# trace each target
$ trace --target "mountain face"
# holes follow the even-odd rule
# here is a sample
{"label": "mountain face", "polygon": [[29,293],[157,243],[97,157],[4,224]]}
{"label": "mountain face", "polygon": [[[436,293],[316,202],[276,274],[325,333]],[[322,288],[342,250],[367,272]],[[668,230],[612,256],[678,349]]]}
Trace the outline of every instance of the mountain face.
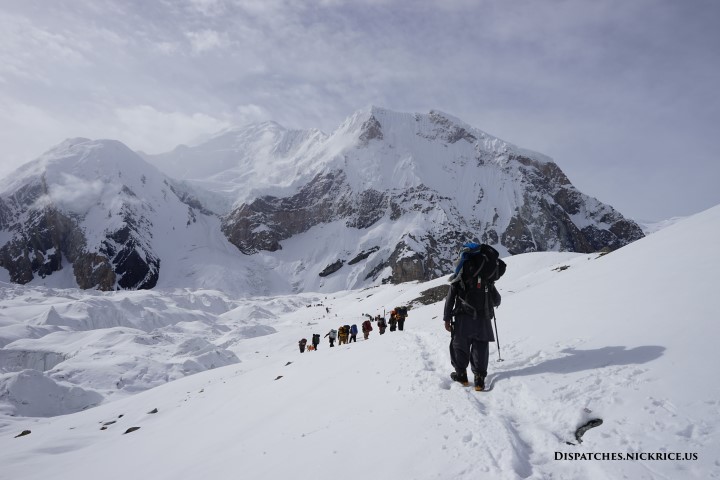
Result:
{"label": "mountain face", "polygon": [[[338,255],[312,267],[323,280],[337,274],[345,279],[343,289],[361,285],[365,282],[397,282],[432,279],[450,271],[458,247],[469,239],[494,245],[505,254],[550,250],[588,252],[620,247],[644,236],[639,226],[613,209],[575,189],[559,167],[547,157],[515,147],[443,113],[405,114],[375,108],[355,114],[327,138],[303,149],[308,154],[297,159],[304,166],[304,179],[284,192],[246,196],[224,217],[222,227],[227,238],[248,256],[264,251],[275,252],[292,246],[294,238],[322,227],[336,240],[336,249],[323,242],[304,246],[302,255],[320,259],[329,247]],[[319,279],[314,286],[323,288],[325,281]]]}
{"label": "mountain face", "polygon": [[334,291],[389,282],[432,279],[449,272],[460,244],[472,240],[492,244],[504,254],[549,250],[587,252],[618,248],[644,236],[639,226],[610,207],[576,190],[554,161],[540,154],[520,149],[443,113],[415,114],[399,113],[373,107],[353,114],[329,136],[317,130],[288,130],[273,122],[229,129],[196,146],[181,146],[166,154],[139,156],[117,141],[69,140],[0,182],[0,265],[8,270],[11,282],[25,283],[71,268],[77,287],[104,289],[202,285],[236,289],[237,293],[278,293],[294,291]]}
{"label": "mountain face", "polygon": [[154,288],[157,284],[161,263],[158,245],[163,229],[185,228],[195,222],[198,212],[187,195],[179,192],[167,178],[120,142],[108,140],[94,141],[79,138],[65,141],[35,161],[27,164],[3,182],[0,197],[0,265],[6,269],[12,282],[27,283],[36,278],[44,278],[70,269],[67,286],[105,290]]}

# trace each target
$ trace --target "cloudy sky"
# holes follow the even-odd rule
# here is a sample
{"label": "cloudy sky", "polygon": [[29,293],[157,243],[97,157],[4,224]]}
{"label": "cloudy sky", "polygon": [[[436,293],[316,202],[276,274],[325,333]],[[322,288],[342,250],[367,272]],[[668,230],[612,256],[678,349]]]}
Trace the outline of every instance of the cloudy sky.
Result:
{"label": "cloudy sky", "polygon": [[618,208],[623,214],[646,221],[693,214],[720,202],[720,2],[713,0],[404,0],[1,0],[0,7],[0,177],[68,137],[116,138],[139,150],[157,154],[230,125],[270,119],[292,128],[320,128],[329,133],[353,112],[370,104],[407,112],[446,111],[503,140],[552,156],[580,190]]}

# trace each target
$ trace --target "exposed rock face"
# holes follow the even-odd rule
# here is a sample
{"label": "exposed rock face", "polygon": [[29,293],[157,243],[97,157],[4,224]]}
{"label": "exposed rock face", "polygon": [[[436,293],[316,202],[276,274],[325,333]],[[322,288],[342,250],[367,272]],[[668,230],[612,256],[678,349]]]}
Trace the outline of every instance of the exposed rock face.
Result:
{"label": "exposed rock face", "polygon": [[96,288],[100,290],[111,290],[115,288],[116,275],[112,264],[107,257],[96,253],[84,253],[74,261],[73,266],[76,280],[80,288],[85,289]]}
{"label": "exposed rock face", "polygon": [[337,260],[337,261],[329,265],[319,273],[320,278],[321,277],[325,277],[340,270],[344,264],[345,262],[342,260]]}
{"label": "exposed rock face", "polygon": [[43,206],[39,203],[42,197],[47,194],[47,185],[42,181],[23,186],[13,196],[0,201],[0,213],[3,229],[14,233],[13,238],[0,248],[0,265],[9,271],[11,281],[23,284],[28,282],[37,275],[43,278],[62,269],[63,255],[71,262],[82,256],[85,240],[75,221],[50,205]]}
{"label": "exposed rock face", "polygon": [[222,222],[222,229],[226,236],[243,253],[252,254],[262,250],[273,251],[281,249],[280,241],[306,231],[316,225],[340,219],[346,220],[347,227],[361,229],[371,226],[385,214],[387,199],[385,195],[373,190],[364,191],[356,194],[346,189],[345,176],[342,172],[330,172],[324,175],[318,175],[293,196],[287,198],[261,197],[248,204],[244,204],[230,213]]}
{"label": "exposed rock face", "polygon": [[383,139],[382,126],[374,116],[370,116],[370,118],[364,122],[361,128],[361,132],[359,136],[360,144],[364,146],[367,146],[370,140],[376,139],[381,140]]}
{"label": "exposed rock face", "polygon": [[401,283],[406,281],[426,279],[428,276],[425,271],[425,254],[414,251],[403,243],[397,245],[395,250],[388,260],[392,270],[392,279],[393,283]]}
{"label": "exposed rock face", "polygon": [[159,277],[160,261],[149,247],[146,236],[147,229],[141,229],[142,224],[148,221],[142,217],[136,219],[126,215],[123,227],[109,234],[103,244],[100,252],[106,255],[118,279],[117,283],[120,288],[127,289],[149,289],[155,286]]}
{"label": "exposed rock face", "polygon": [[[332,275],[345,263],[355,265],[369,258],[384,257],[365,278],[376,279],[388,266],[391,274],[383,279],[394,283],[416,280],[428,280],[449,272],[454,264],[456,252],[464,241],[474,240],[495,245],[502,244],[511,253],[552,250],[591,252],[606,248],[616,249],[643,236],[639,226],[608,207],[602,208],[597,223],[580,228],[570,217],[581,214],[586,207],[580,195],[570,184],[556,165],[542,167],[552,175],[546,178],[537,166],[529,177],[534,190],[528,190],[504,231],[497,224],[497,216],[485,222],[474,222],[462,217],[452,206],[452,199],[421,185],[404,191],[384,192],[369,190],[356,193],[344,182],[344,172],[336,172],[316,178],[290,198],[263,197],[233,211],[223,222],[223,230],[231,242],[247,255],[265,250],[273,252],[282,248],[281,242],[320,224],[342,220],[348,228],[361,232],[381,221],[390,223],[408,215],[421,215],[425,235],[398,238],[395,245],[376,246],[330,265],[319,274],[323,277]],[[588,222],[595,220],[595,213],[591,212],[584,217]],[[443,219],[438,223],[430,218]],[[605,229],[597,225],[609,225]]]}
{"label": "exposed rock face", "polygon": [[[143,174],[144,162],[120,142],[73,139],[62,144],[39,160],[24,167],[25,180],[11,183],[11,189],[0,193],[0,229],[6,241],[0,245],[0,266],[8,270],[11,282],[25,284],[37,277],[44,278],[63,269],[71,268],[77,286],[84,289],[93,288],[104,290],[154,288],[159,276],[160,262],[153,245],[153,223],[149,218],[157,208],[136,194],[134,188],[165,186],[167,191],[153,191],[156,197],[177,203],[176,210],[188,209],[188,224],[194,221],[195,209],[190,205],[199,205],[197,199],[176,189],[155,172],[154,184],[150,185],[149,173]],[[123,175],[137,177],[133,189],[123,182]],[[124,172],[122,166],[133,162],[138,164]],[[48,168],[52,170],[52,180],[48,180]],[[93,237],[93,245],[89,245],[88,236]],[[111,173],[115,161],[118,170]],[[92,179],[93,175],[100,176],[101,180]],[[90,178],[81,178],[86,173]]]}
{"label": "exposed rock face", "polygon": [[17,224],[15,237],[0,249],[0,265],[8,270],[12,281],[23,284],[33,279],[35,275],[43,278],[63,268],[63,258],[72,266],[75,278],[80,288],[96,288],[102,290],[111,290],[117,287],[128,289],[153,288],[157,281],[160,262],[151,252],[145,252],[144,258],[139,252],[143,251],[142,233],[138,231],[135,220],[128,216],[123,227],[107,234],[100,252],[86,252],[86,239],[76,220],[49,205],[39,210],[28,210],[26,221]]}
{"label": "exposed rock face", "polygon": [[353,265],[358,263],[367,258],[372,254],[379,250],[379,247],[374,247],[372,248],[367,250],[360,253],[349,261],[348,260],[348,265]]}
{"label": "exposed rock face", "polygon": [[616,249],[644,236],[640,227],[635,223],[626,219],[611,207],[602,204],[596,200],[588,198],[577,191],[557,165],[551,162],[540,163],[524,156],[516,156],[511,159],[522,165],[519,169],[531,188],[526,189],[522,203],[512,218],[508,227],[501,237],[501,242],[511,253],[520,253],[532,251],[559,250],[589,253],[606,247]]}
{"label": "exposed rock face", "polygon": [[425,305],[429,305],[435,303],[440,302],[445,300],[447,296],[449,288],[449,284],[443,284],[445,285],[440,285],[421,292],[420,296],[413,301]]}

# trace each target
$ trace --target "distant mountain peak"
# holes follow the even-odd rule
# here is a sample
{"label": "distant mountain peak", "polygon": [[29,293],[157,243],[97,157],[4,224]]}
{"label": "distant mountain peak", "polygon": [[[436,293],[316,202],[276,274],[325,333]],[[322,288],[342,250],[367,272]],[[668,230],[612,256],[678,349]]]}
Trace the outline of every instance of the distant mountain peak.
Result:
{"label": "distant mountain peak", "polygon": [[[152,288],[160,278],[160,264],[178,282],[205,263],[209,257],[223,260],[212,267],[226,275],[228,265],[253,265],[236,270],[241,282],[264,285],[266,281],[279,285],[277,291],[333,291],[382,283],[432,279],[449,271],[459,245],[469,240],[492,244],[505,254],[547,250],[593,251],[618,248],[644,235],[638,226],[610,207],[578,191],[552,159],[497,138],[449,114],[434,109],[426,113],[404,113],[372,105],[352,113],[329,136],[318,130],[289,130],[273,120],[226,128],[195,146],[183,146],[164,154],[139,156],[117,140],[68,139],[23,168],[0,186],[0,262],[20,284],[61,269],[65,261],[73,264],[79,285],[104,288]],[[189,252],[204,248],[203,260],[197,263]],[[8,191],[8,182],[18,188]]]}

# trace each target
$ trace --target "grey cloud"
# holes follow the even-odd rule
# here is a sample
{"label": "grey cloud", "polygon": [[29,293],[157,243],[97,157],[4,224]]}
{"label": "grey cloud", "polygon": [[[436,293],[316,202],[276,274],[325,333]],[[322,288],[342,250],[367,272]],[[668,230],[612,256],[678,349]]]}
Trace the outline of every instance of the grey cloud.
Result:
{"label": "grey cloud", "polygon": [[[0,138],[9,149],[6,159],[33,150],[26,138],[47,139],[42,151],[63,136],[113,136],[145,150],[164,148],[186,133],[201,135],[222,124],[272,119],[290,127],[332,129],[355,110],[372,103],[403,111],[444,110],[506,140],[551,155],[582,189],[634,216],[658,218],[691,213],[720,201],[720,197],[689,187],[718,172],[713,162],[720,145],[715,132],[720,105],[715,91],[720,81],[720,36],[715,25],[720,8],[716,2],[699,0],[689,4],[669,0],[541,1],[343,1],[197,0],[148,2],[137,0],[54,1],[33,9],[35,2],[9,0],[0,13],[0,43],[0,105]],[[675,190],[684,192],[674,200],[644,201],[673,179],[661,172],[675,172]],[[18,123],[10,112],[24,112]],[[686,165],[678,175],[678,157]]]}

